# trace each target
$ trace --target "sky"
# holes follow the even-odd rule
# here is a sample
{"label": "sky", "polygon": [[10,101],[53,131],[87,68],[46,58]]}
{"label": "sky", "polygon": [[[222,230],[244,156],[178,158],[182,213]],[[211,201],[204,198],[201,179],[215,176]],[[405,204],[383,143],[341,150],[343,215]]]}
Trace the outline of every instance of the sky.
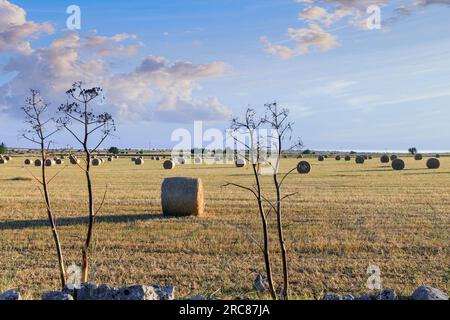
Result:
{"label": "sky", "polygon": [[[322,150],[406,150],[413,145],[420,150],[450,150],[450,0],[408,0],[400,1],[378,0],[230,0],[122,1],[0,0],[0,141],[11,147],[31,147],[18,133],[25,126],[21,109],[30,88],[38,89],[54,109],[66,101],[65,92],[74,81],[81,80],[88,86],[103,86],[107,100],[97,108],[111,112],[117,123],[117,136],[106,142],[104,147],[115,146],[122,148],[171,148],[178,142],[170,140],[175,130],[184,129],[193,132],[193,121],[203,121],[203,129],[213,128],[222,131],[229,127],[231,118],[243,115],[247,107],[252,107],[263,116],[265,103],[276,101],[289,110],[294,126],[293,136],[300,136],[306,148]],[[81,14],[80,30],[68,30],[66,22],[70,15],[66,11],[69,5],[79,6]],[[366,10],[373,5],[380,9],[380,28],[368,28],[367,21],[376,22]],[[77,146],[69,135],[62,133],[55,137],[56,147]]]}

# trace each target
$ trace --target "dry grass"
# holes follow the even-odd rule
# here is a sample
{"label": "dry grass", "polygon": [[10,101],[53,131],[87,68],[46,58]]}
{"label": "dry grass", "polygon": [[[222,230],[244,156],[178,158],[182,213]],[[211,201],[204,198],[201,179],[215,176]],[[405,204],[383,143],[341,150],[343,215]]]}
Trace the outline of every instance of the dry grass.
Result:
{"label": "dry grass", "polygon": [[[400,293],[408,293],[424,282],[449,292],[450,168],[450,158],[442,157],[440,170],[426,170],[425,162],[407,158],[405,171],[396,172],[376,159],[367,161],[363,166],[350,162],[308,160],[314,166],[310,175],[292,175],[285,185],[285,192],[300,192],[285,206],[285,219],[293,298],[315,298],[326,292],[357,292],[365,290],[366,269],[372,263],[381,267],[383,286],[396,289]],[[142,166],[135,166],[127,157],[93,169],[96,200],[101,203],[105,185],[109,185],[107,198],[95,228],[95,242],[92,280],[117,286],[138,283],[148,284],[155,283],[176,285],[178,296],[210,294],[223,298],[233,298],[242,293],[251,295],[253,279],[264,269],[258,249],[240,227],[259,237],[260,223],[252,197],[239,189],[221,187],[226,181],[251,184],[253,180],[249,168],[236,168],[232,165],[183,165],[169,171],[163,170],[161,162],[148,161]],[[15,157],[12,161],[0,168],[0,290],[19,288],[26,298],[38,298],[42,291],[58,289],[57,262],[41,196],[32,181],[14,178],[29,175],[22,167],[23,159]],[[86,213],[85,181],[78,167],[71,165],[50,184],[54,208],[58,216],[61,236],[68,264],[80,263],[82,241],[86,228],[82,218]],[[160,204],[160,186],[165,176],[189,176],[203,178],[207,217],[162,218]],[[283,159],[282,172],[294,167],[299,160]],[[277,250],[276,235],[273,231],[272,253]],[[57,173],[62,167],[48,168],[49,173]],[[280,263],[276,260],[275,272],[280,274]],[[39,168],[32,167],[32,171],[37,175]],[[264,178],[265,184],[270,185],[270,178]]]}

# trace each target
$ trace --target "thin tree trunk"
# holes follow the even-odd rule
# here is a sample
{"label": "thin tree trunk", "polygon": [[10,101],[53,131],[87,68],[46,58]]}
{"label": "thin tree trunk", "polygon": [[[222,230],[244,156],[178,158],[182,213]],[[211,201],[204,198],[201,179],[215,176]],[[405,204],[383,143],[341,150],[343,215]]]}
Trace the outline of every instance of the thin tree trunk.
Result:
{"label": "thin tree trunk", "polygon": [[265,269],[266,267],[267,278],[269,285],[269,289],[272,299],[276,300],[277,296],[274,287],[272,274],[271,265],[269,246],[268,228],[267,224],[267,220],[265,216],[262,202],[261,191],[261,187],[256,165],[252,164],[257,186],[258,204],[259,211],[261,218],[263,227],[263,231],[264,245],[263,244],[264,251]]}
{"label": "thin tree trunk", "polygon": [[[41,166],[42,172],[42,181],[44,197],[46,202],[48,219],[50,224],[56,248],[60,273],[61,286],[63,289],[66,284],[67,275],[66,274],[64,260],[60,242],[59,236],[57,231],[55,219],[52,212],[50,200],[48,192],[46,176],[45,159],[46,161],[45,150],[45,146],[43,141],[41,141],[41,150],[42,168]],[[42,138],[42,131],[41,136]]]}
{"label": "thin tree trunk", "polygon": [[277,198],[277,204],[276,206],[277,210],[276,215],[277,213],[278,236],[282,259],[283,275],[283,290],[281,294],[283,300],[288,300],[289,294],[288,290],[289,282],[288,268],[287,259],[287,255],[285,245],[283,230],[281,211],[281,196],[279,184],[277,178],[276,172],[273,177],[276,190]]}

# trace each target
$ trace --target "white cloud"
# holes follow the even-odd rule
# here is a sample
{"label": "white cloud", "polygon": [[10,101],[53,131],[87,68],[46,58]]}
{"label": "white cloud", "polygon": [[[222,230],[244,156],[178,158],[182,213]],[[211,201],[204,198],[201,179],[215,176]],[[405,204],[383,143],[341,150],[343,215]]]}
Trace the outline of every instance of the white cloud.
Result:
{"label": "white cloud", "polygon": [[37,89],[56,107],[66,99],[64,93],[74,81],[82,80],[87,86],[101,85],[107,94],[107,108],[122,119],[147,120],[155,118],[167,121],[185,122],[193,120],[228,120],[231,112],[214,96],[201,99],[194,98],[194,93],[201,90],[199,81],[222,75],[226,72],[225,63],[217,62],[205,64],[196,64],[186,61],[171,62],[162,57],[146,56],[135,69],[129,72],[115,73],[110,67],[109,58],[135,55],[143,45],[135,36],[123,33],[108,37],[94,34],[83,37],[73,31],[68,31],[54,39],[48,47],[33,48],[27,39],[38,32],[51,31],[46,23],[42,24],[27,21],[25,10],[4,0],[0,0],[0,51],[9,52],[11,57],[0,73],[12,75],[11,80],[0,86],[0,112],[16,115],[20,115],[20,108],[30,87]]}

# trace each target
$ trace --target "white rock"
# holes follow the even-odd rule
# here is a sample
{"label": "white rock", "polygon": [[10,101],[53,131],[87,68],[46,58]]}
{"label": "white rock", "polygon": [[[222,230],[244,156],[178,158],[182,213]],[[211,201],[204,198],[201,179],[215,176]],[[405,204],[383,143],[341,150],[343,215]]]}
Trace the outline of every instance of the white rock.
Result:
{"label": "white rock", "polygon": [[444,293],[444,292],[440,290],[426,285],[422,285],[412,294],[411,298],[414,300],[449,300],[448,295]]}

